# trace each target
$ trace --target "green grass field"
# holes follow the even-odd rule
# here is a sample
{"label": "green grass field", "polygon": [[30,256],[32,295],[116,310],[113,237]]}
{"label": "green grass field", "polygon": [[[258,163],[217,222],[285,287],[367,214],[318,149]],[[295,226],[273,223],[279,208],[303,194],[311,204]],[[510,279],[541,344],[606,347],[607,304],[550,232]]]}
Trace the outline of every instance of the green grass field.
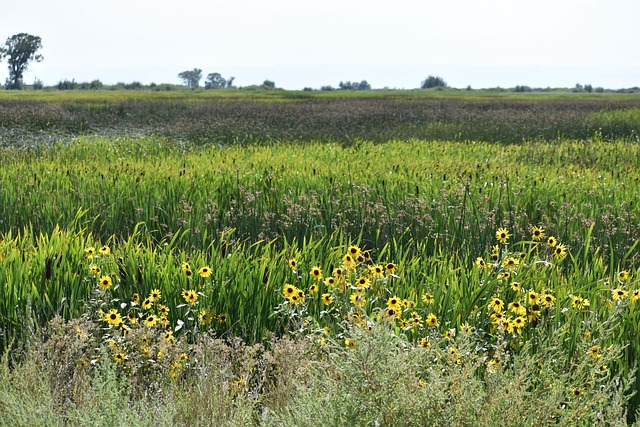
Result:
{"label": "green grass field", "polygon": [[[298,93],[243,94],[0,93],[0,347],[6,352],[0,398],[8,402],[0,419],[36,418],[33,401],[41,402],[39,422],[79,425],[97,416],[107,426],[120,409],[133,416],[126,424],[148,425],[151,412],[168,424],[207,424],[180,407],[194,404],[203,390],[216,399],[201,412],[231,425],[307,425],[323,413],[329,425],[443,425],[515,425],[525,419],[528,424],[595,425],[625,424],[636,419],[638,378],[640,279],[639,260],[640,212],[638,208],[640,99],[632,96],[466,95],[417,92],[342,96]],[[153,404],[145,398],[161,389],[166,395]],[[49,380],[43,389],[32,385],[38,375]],[[53,364],[42,354],[55,354]]]}

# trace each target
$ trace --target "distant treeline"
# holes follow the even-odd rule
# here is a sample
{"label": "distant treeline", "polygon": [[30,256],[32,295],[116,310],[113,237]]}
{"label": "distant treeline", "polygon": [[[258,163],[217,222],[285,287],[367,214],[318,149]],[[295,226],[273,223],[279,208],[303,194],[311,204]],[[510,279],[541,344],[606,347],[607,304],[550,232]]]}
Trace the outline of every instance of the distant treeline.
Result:
{"label": "distant treeline", "polygon": [[[498,87],[486,88],[473,88],[469,86],[463,89],[453,88],[447,85],[441,78],[430,76],[420,84],[420,89],[440,91],[444,90],[453,91],[470,91],[479,90],[497,92],[511,92],[520,93],[537,92],[541,93],[556,92],[585,93],[640,93],[640,87],[636,86],[628,88],[614,89],[609,89],[602,87],[594,87],[590,84],[582,84],[578,83],[573,87],[533,87],[526,85],[519,85],[507,88]],[[23,84],[22,88],[28,90],[91,90],[95,91],[104,90],[137,90],[160,91],[180,91],[190,88],[186,84],[154,83],[144,84],[138,81],[127,82],[118,82],[114,84],[104,84],[101,80],[97,79],[90,81],[79,82],[74,79],[65,79],[52,86],[45,86],[42,81],[36,79],[32,85]],[[359,81],[340,81],[336,87],[329,85],[324,85],[319,88],[306,87],[301,90],[309,92],[316,91],[367,91],[376,90],[365,80]],[[245,86],[230,86],[205,85],[196,89],[201,90],[280,90],[273,81],[266,80],[261,84],[257,84]],[[381,90],[393,90],[386,87]]]}

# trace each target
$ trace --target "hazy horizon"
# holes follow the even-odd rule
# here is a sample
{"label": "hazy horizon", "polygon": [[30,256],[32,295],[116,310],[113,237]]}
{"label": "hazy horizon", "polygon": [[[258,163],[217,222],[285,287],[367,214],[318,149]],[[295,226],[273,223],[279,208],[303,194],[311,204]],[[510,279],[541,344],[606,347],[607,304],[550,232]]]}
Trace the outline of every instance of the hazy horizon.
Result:
{"label": "hazy horizon", "polygon": [[[240,0],[230,3],[214,0],[182,0],[179,5],[167,0],[112,0],[109,4],[79,0],[25,0],[4,5],[0,20],[0,44],[13,34],[24,32],[42,37],[44,62],[31,64],[23,80],[28,85],[37,78],[49,87],[64,79],[82,82],[98,79],[107,84],[138,81],[142,83],[181,83],[178,72],[199,68],[203,70],[203,81],[208,73],[219,72],[225,77],[235,76],[235,85],[246,86],[273,80],[278,87],[289,89],[318,88],[326,85],[337,86],[340,81],[368,81],[373,88],[417,88],[428,75],[439,75],[452,87],[490,88],[523,85],[534,87],[574,87],[577,83],[612,89],[640,86],[640,58],[638,54],[640,3],[632,0],[540,0],[534,4],[511,0],[453,0],[446,2],[431,0],[399,0],[392,5],[380,0],[332,0],[300,2],[289,0]],[[0,81],[8,77],[6,63],[2,63]]]}

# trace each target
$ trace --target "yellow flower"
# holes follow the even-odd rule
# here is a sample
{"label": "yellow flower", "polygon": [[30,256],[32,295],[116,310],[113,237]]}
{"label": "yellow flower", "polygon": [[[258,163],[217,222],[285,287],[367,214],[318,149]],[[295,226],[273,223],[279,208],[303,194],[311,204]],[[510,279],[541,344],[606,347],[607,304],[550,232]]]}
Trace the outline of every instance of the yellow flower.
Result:
{"label": "yellow flower", "polygon": [[158,319],[155,315],[151,314],[146,318],[144,322],[145,326],[149,326],[150,327],[155,326],[158,320]]}
{"label": "yellow flower", "polygon": [[432,313],[428,314],[430,315],[427,315],[425,322],[428,326],[435,327],[438,325],[438,320],[436,316]]}
{"label": "yellow flower", "polygon": [[189,263],[187,262],[183,262],[181,266],[181,267],[184,272],[191,271],[191,268]]}
{"label": "yellow flower", "polygon": [[344,271],[342,268],[338,267],[333,270],[333,276],[338,279],[341,279],[344,273]]}
{"label": "yellow flower", "polygon": [[350,295],[350,302],[358,307],[362,307],[366,304],[366,300],[365,296],[358,292],[355,292]]}
{"label": "yellow flower", "polygon": [[541,305],[548,308],[553,307],[555,303],[556,298],[552,295],[547,293],[544,293],[540,295],[540,297]]}
{"label": "yellow flower", "polygon": [[602,357],[601,351],[601,347],[598,345],[593,345],[589,350],[588,354],[592,357],[596,359]]}
{"label": "yellow flower", "polygon": [[105,256],[110,254],[110,250],[109,246],[105,245],[104,246],[103,245],[99,251],[100,255],[101,255]]}
{"label": "yellow flower", "polygon": [[628,291],[626,291],[620,288],[616,288],[611,291],[613,300],[617,300],[626,299],[628,296]]}
{"label": "yellow flower", "polygon": [[153,302],[148,298],[144,300],[142,304],[142,309],[144,310],[148,310],[152,308],[153,304]]}
{"label": "yellow flower", "polygon": [[320,280],[322,277],[322,273],[320,267],[319,267],[316,266],[311,269],[310,274],[315,280]]}
{"label": "yellow flower", "polygon": [[521,283],[519,282],[512,282],[510,285],[511,289],[512,289],[517,292],[520,292],[521,288]]}
{"label": "yellow flower", "polygon": [[140,295],[138,293],[134,293],[132,296],[132,301],[136,306],[139,303],[140,299]]}
{"label": "yellow flower", "polygon": [[109,313],[105,316],[105,320],[110,324],[116,326],[114,325],[119,325],[122,321],[121,315],[120,315],[116,309],[113,309],[109,311]]}
{"label": "yellow flower", "polygon": [[96,250],[95,247],[90,246],[85,249],[85,254],[86,254],[88,258],[93,258],[94,255]]}
{"label": "yellow flower", "polygon": [[566,245],[562,244],[557,244],[554,249],[554,255],[557,259],[561,260],[565,258],[568,252],[568,249]]}
{"label": "yellow flower", "polygon": [[169,315],[170,309],[166,306],[161,304],[159,305],[158,306],[158,313],[160,317],[166,317]]}
{"label": "yellow flower", "polygon": [[384,273],[384,267],[380,265],[376,265],[372,267],[371,268],[371,276],[375,278],[382,277],[383,277]]}
{"label": "yellow flower", "polygon": [[421,298],[424,304],[429,305],[433,304],[434,298],[432,294],[427,292],[428,293],[424,293]]}
{"label": "yellow flower", "polygon": [[191,304],[196,302],[198,298],[198,296],[196,292],[192,290],[182,290],[182,295],[184,299],[187,303]]}
{"label": "yellow flower", "polygon": [[503,310],[504,306],[504,302],[501,299],[497,298],[493,298],[489,304],[489,310],[491,310],[495,312],[499,312]]}
{"label": "yellow flower", "polygon": [[354,257],[349,254],[345,254],[343,258],[343,267],[348,270],[353,269],[356,267],[356,262]]}
{"label": "yellow flower", "polygon": [[101,276],[99,280],[99,286],[104,289],[109,289],[112,285],[112,280],[110,276],[104,275],[106,276]]}
{"label": "yellow flower", "polygon": [[366,289],[370,288],[370,280],[365,277],[360,277],[356,282],[357,286],[361,288]]}
{"label": "yellow flower", "polygon": [[283,289],[283,295],[288,298],[289,298],[295,294],[297,293],[297,289],[295,286],[288,284],[286,284]]}
{"label": "yellow flower", "polygon": [[534,291],[529,291],[528,296],[530,305],[537,305],[539,302],[539,295]]}
{"label": "yellow flower", "polygon": [[474,260],[474,265],[482,269],[483,269],[486,267],[486,263],[482,257],[477,257],[475,261]]}
{"label": "yellow flower", "polygon": [[288,264],[291,269],[295,271],[297,267],[297,260],[295,258],[291,258],[290,260],[289,258]]}
{"label": "yellow flower", "polygon": [[347,253],[353,257],[353,258],[357,258],[361,253],[361,249],[358,247],[354,245],[353,245],[348,248]]}
{"label": "yellow flower", "polygon": [[397,265],[393,263],[387,263],[385,267],[387,274],[395,274],[395,271],[397,267]]}
{"label": "yellow flower", "polygon": [[221,313],[217,316],[217,320],[219,324],[224,324],[227,322],[228,318],[226,314],[225,313]]}
{"label": "yellow flower", "polygon": [[631,296],[631,300],[632,302],[636,302],[639,298],[640,300],[640,290],[636,289],[637,290],[633,290]]}
{"label": "yellow flower", "polygon": [[628,280],[629,276],[629,274],[627,271],[623,270],[618,273],[618,279],[620,282],[624,282]]}
{"label": "yellow flower", "polygon": [[116,362],[119,363],[123,362],[125,360],[126,356],[124,353],[120,352],[115,354],[114,353],[113,357]]}
{"label": "yellow flower", "polygon": [[96,275],[100,274],[101,270],[99,266],[92,264],[91,266],[90,264],[89,270],[91,274]]}
{"label": "yellow flower", "polygon": [[153,289],[150,294],[148,298],[151,302],[154,302],[160,299],[161,295],[161,292],[157,289]]}
{"label": "yellow flower", "polygon": [[420,343],[420,347],[427,349],[430,347],[430,341],[428,337],[425,337],[421,339]]}
{"label": "yellow flower", "polygon": [[330,305],[334,300],[334,298],[328,293],[324,293],[326,294],[323,294],[321,299],[324,305]]}
{"label": "yellow flower", "polygon": [[210,276],[211,274],[211,270],[209,266],[202,266],[198,271],[198,273],[201,277],[206,278]]}
{"label": "yellow flower", "polygon": [[312,284],[309,288],[309,291],[308,291],[310,295],[313,295],[318,292],[318,286],[316,284]]}
{"label": "yellow flower", "polygon": [[352,349],[356,347],[356,343],[355,340],[348,338],[346,338],[344,342],[347,347]]}
{"label": "yellow flower", "polygon": [[543,239],[545,236],[545,231],[543,227],[532,226],[532,232],[533,238],[535,241],[539,241]]}
{"label": "yellow flower", "polygon": [[520,262],[519,259],[512,257],[506,257],[503,261],[503,267],[509,270],[513,270],[517,268]]}
{"label": "yellow flower", "polygon": [[557,242],[556,238],[552,236],[549,236],[547,240],[547,245],[552,248],[556,246]]}
{"label": "yellow flower", "polygon": [[510,235],[507,229],[503,228],[499,228],[496,232],[496,239],[501,243],[506,243],[510,236]]}
{"label": "yellow flower", "polygon": [[526,309],[520,302],[516,301],[513,302],[512,302],[508,305],[508,309],[512,311],[515,314],[521,316],[525,316],[526,314]]}
{"label": "yellow flower", "polygon": [[336,286],[337,282],[336,278],[334,277],[329,277],[325,280],[325,284],[329,287],[332,288]]}
{"label": "yellow flower", "polygon": [[526,318],[523,316],[519,316],[521,317],[516,317],[513,321],[513,326],[517,331],[520,335],[522,333],[522,329],[525,325],[526,321]]}
{"label": "yellow flower", "polygon": [[173,332],[170,330],[165,333],[164,340],[168,342],[171,342],[175,340],[175,337],[173,336]]}

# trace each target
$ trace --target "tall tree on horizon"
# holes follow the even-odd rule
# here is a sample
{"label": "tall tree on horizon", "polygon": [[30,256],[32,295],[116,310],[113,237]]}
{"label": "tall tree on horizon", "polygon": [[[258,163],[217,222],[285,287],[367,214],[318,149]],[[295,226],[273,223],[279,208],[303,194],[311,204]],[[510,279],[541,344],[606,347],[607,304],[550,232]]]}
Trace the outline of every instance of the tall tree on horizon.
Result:
{"label": "tall tree on horizon", "polygon": [[44,59],[42,55],[37,53],[42,47],[42,42],[40,37],[25,33],[21,33],[12,36],[7,39],[4,45],[0,47],[0,59],[6,57],[8,62],[9,76],[6,82],[7,89],[20,89],[22,86],[22,81],[23,75],[31,61],[39,62]]}

